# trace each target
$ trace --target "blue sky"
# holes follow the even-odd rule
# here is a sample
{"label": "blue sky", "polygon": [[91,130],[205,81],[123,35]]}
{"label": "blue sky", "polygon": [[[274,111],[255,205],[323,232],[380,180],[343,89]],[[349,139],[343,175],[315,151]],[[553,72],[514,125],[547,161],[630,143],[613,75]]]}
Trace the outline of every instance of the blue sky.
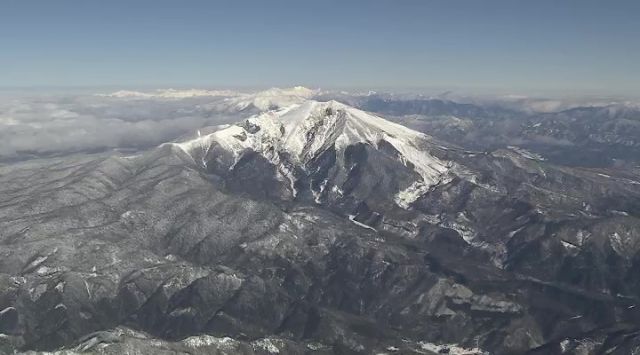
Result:
{"label": "blue sky", "polygon": [[512,92],[589,93],[636,96],[640,91],[640,1],[548,0],[523,1],[461,0],[343,0],[251,1],[77,0],[0,0],[0,87],[86,86],[158,87],[177,86],[222,87],[307,85],[312,87],[379,88],[433,88]]}

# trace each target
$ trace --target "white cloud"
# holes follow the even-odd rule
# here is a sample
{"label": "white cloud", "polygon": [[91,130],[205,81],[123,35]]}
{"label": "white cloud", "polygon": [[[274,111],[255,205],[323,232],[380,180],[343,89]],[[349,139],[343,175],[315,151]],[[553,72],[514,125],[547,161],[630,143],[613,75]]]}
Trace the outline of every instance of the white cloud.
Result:
{"label": "white cloud", "polygon": [[24,97],[16,99],[0,99],[0,159],[15,158],[23,155],[74,152],[86,150],[117,148],[148,148],[193,132],[202,127],[238,120],[240,116],[231,112],[218,112],[207,106],[212,102],[200,102],[175,100],[142,101],[112,100],[104,97],[79,96],[75,97]]}
{"label": "white cloud", "polygon": [[226,90],[209,90],[191,89],[187,90],[161,89],[147,92],[129,91],[119,91],[109,94],[65,96],[42,96],[0,97],[0,160],[25,156],[116,148],[129,148],[140,149],[152,147],[187,134],[193,134],[200,128],[238,121],[262,110],[298,103],[313,96],[317,91],[299,87],[288,89],[274,89],[253,93],[242,93]]}

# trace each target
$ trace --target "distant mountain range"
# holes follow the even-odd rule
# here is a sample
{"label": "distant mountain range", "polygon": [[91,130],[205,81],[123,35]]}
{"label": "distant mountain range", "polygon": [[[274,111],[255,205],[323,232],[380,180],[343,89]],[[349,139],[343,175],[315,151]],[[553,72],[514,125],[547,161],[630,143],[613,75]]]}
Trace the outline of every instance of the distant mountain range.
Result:
{"label": "distant mountain range", "polygon": [[491,150],[514,145],[535,151],[556,163],[577,166],[604,167],[627,163],[631,166],[640,164],[640,110],[637,105],[613,104],[601,106],[578,107],[556,112],[534,112],[498,105],[463,104],[439,99],[416,99],[402,100],[373,96],[368,96],[354,101],[359,108],[377,113],[408,126],[471,149]]}

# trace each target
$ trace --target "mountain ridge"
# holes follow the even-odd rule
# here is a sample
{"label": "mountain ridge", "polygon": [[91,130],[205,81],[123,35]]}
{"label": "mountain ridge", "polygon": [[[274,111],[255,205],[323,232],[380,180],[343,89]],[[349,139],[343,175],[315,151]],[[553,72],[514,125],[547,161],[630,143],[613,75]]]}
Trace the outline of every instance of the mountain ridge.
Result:
{"label": "mountain ridge", "polygon": [[[418,144],[430,143],[429,136],[333,100],[325,102],[308,100],[304,103],[289,106],[276,111],[270,111],[251,117],[241,123],[183,143],[171,143],[192,157],[194,161],[199,161],[206,167],[206,156],[212,145],[217,144],[233,154],[235,165],[246,150],[252,150],[261,154],[269,160],[279,165],[282,154],[287,155],[289,162],[305,170],[308,163],[328,149],[335,149],[337,154],[343,154],[346,147],[357,144],[365,144],[379,149],[379,144],[388,144],[397,151],[398,157],[404,165],[408,166],[421,176],[423,180],[414,182],[411,187],[399,192],[402,196],[396,198],[406,207],[422,193],[441,180],[451,168],[446,162],[419,150]],[[282,171],[283,175],[291,180],[291,186],[296,185],[289,171]]]}
{"label": "mountain ridge", "polygon": [[[620,354],[638,344],[639,263],[640,185],[630,176],[557,166],[515,148],[480,153],[443,145],[423,134],[382,121],[380,117],[334,102],[305,102],[257,115],[190,140],[165,144],[135,156],[68,157],[0,167],[0,334],[0,350],[80,350],[100,352],[230,352],[264,355],[275,348],[284,353],[363,354],[398,351],[409,354],[461,351],[502,354],[536,352],[575,353],[597,332],[594,348]],[[445,169],[427,189],[411,188],[426,179],[421,173],[420,158]],[[616,338],[622,331],[627,340]]]}

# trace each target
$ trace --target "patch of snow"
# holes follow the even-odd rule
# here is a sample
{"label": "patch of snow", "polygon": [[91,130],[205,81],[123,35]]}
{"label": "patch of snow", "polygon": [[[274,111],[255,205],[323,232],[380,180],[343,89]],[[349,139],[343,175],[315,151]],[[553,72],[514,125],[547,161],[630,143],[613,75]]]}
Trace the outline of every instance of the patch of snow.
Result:
{"label": "patch of snow", "polygon": [[577,245],[579,246],[583,246],[586,241],[590,238],[591,234],[588,232],[583,230],[579,230],[576,235]]}
{"label": "patch of snow", "polygon": [[609,238],[611,246],[617,254],[628,257],[632,256],[635,252],[637,248],[637,245],[635,245],[635,238],[628,233],[624,233],[614,232]]}
{"label": "patch of snow", "polygon": [[622,216],[629,216],[629,213],[625,211],[611,210],[611,213],[614,214]]}
{"label": "patch of snow", "polygon": [[542,161],[546,160],[545,158],[540,155],[536,153],[531,152],[523,148],[515,146],[508,146],[508,148],[526,158],[531,160]]}
{"label": "patch of snow", "polygon": [[481,182],[479,178],[474,174],[458,166],[456,170],[455,168],[455,172],[458,176],[463,178],[475,185],[483,188],[487,190],[495,193],[499,193],[501,191],[495,186],[493,186],[489,184]]}
{"label": "patch of snow", "polygon": [[315,351],[316,351],[328,348],[327,347],[327,346],[321,343],[309,343],[305,346],[309,349]]}
{"label": "patch of snow", "polygon": [[170,314],[172,317],[176,317],[181,316],[186,314],[187,315],[191,314],[195,314],[198,312],[192,307],[184,307],[186,308],[181,308],[173,310]]}
{"label": "patch of snow", "polygon": [[10,278],[14,285],[19,286],[25,283],[26,283],[26,278],[21,276],[12,276]]}
{"label": "patch of snow", "polygon": [[93,298],[92,297],[92,294],[91,294],[89,285],[86,280],[83,280],[87,294],[89,299]]}
{"label": "patch of snow", "polygon": [[515,230],[508,233],[508,238],[510,239],[512,238],[519,232],[523,229],[524,229],[524,226],[521,227]]}
{"label": "patch of snow", "polygon": [[259,339],[251,343],[255,350],[256,348],[264,350],[272,354],[278,354],[280,353],[280,349],[274,344],[273,344],[272,340],[268,338],[263,338],[265,339]]}
{"label": "patch of snow", "polygon": [[342,189],[335,185],[333,185],[330,191],[331,191],[332,194],[337,197],[340,198],[344,196],[344,192]]}
{"label": "patch of snow", "polygon": [[198,336],[192,336],[187,338],[181,341],[187,346],[193,348],[197,348],[207,346],[211,346],[215,345],[218,349],[233,350],[238,342],[234,339],[229,337],[218,338],[213,336],[207,335],[200,335]]}
{"label": "patch of snow", "polygon": [[45,262],[48,258],[48,256],[38,256],[30,263],[29,263],[25,269],[34,269],[36,268]]}
{"label": "patch of snow", "polygon": [[609,238],[613,249],[619,254],[620,254],[622,250],[623,244],[622,238],[618,232],[614,232]]}
{"label": "patch of snow", "polygon": [[45,266],[40,266],[36,271],[36,272],[38,275],[45,276],[53,274],[58,272],[62,270],[61,269],[56,267],[53,268]]}
{"label": "patch of snow", "polygon": [[62,282],[62,281],[57,284],[56,284],[55,288],[58,292],[63,293],[64,291],[65,286],[65,282]]}
{"label": "patch of snow", "polygon": [[413,202],[414,202],[425,193],[429,190],[429,185],[425,185],[423,181],[415,181],[407,188],[399,192],[395,195],[394,200],[397,205],[407,210]]}
{"label": "patch of snow", "polygon": [[474,244],[476,237],[476,233],[470,228],[458,222],[454,221],[445,221],[440,223],[440,226],[450,229],[455,230],[464,240],[466,242],[470,245],[477,245]]}
{"label": "patch of snow", "polygon": [[439,354],[462,355],[489,355],[489,353],[482,350],[478,348],[465,348],[461,347],[456,344],[436,344],[422,341],[418,343],[421,349],[433,352]]}
{"label": "patch of snow", "polygon": [[9,311],[14,310],[14,311],[17,310],[13,307],[8,307],[0,311],[0,315],[2,315]]}
{"label": "patch of snow", "polygon": [[133,217],[134,214],[133,211],[128,210],[121,214],[121,218],[123,219],[127,219],[131,217]]}
{"label": "patch of snow", "polygon": [[442,218],[438,215],[423,215],[424,219],[427,223],[435,225],[439,225],[442,221]]}
{"label": "patch of snow", "polygon": [[357,216],[353,215],[349,215],[349,220],[353,222],[355,224],[363,228],[369,229],[375,231],[373,232],[377,232],[378,231],[374,228],[358,221],[354,219]]}
{"label": "patch of snow", "polygon": [[311,188],[310,189],[314,197],[314,202],[318,204],[320,204],[322,203],[321,199],[322,195],[325,190],[328,183],[328,179],[326,179],[320,184],[319,191],[316,191]]}
{"label": "patch of snow", "polygon": [[575,245],[571,243],[567,242],[563,240],[561,240],[562,245],[568,250],[570,251],[574,251],[575,250],[579,248]]}

